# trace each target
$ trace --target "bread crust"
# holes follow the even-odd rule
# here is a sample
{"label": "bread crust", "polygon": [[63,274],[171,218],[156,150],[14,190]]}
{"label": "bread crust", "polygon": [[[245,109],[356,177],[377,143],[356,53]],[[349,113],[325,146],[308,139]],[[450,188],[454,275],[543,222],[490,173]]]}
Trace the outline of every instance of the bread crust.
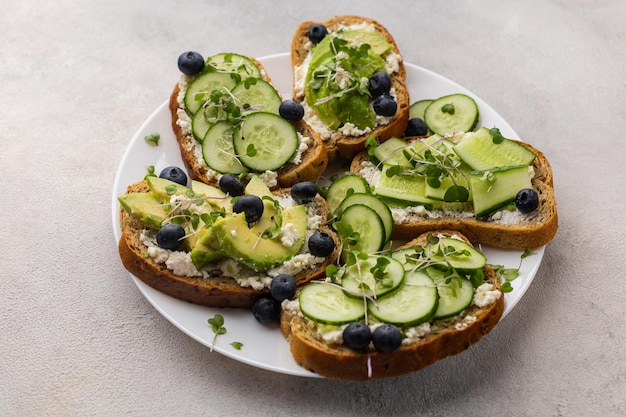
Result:
{"label": "bread crust", "polygon": [[[434,323],[440,323],[431,326],[431,332],[421,339],[410,344],[404,344],[398,349],[389,353],[379,353],[372,346],[367,353],[359,352],[343,346],[330,346],[318,338],[316,332],[309,324],[307,318],[284,311],[281,316],[281,331],[289,342],[292,355],[297,363],[304,368],[327,378],[343,380],[360,381],[393,377],[417,371],[442,359],[460,353],[476,343],[493,329],[502,316],[504,309],[504,297],[502,293],[494,303],[481,307],[473,304],[461,315]],[[491,283],[495,288],[500,289],[499,281],[491,266],[484,267],[485,281]],[[427,234],[423,234],[402,247],[425,243]],[[455,231],[440,231],[436,234],[455,235],[464,238]],[[475,320],[463,321],[463,317],[474,316]],[[371,376],[367,371],[371,366]]]}
{"label": "bread crust", "polygon": [[[269,289],[257,290],[250,287],[242,287],[232,277],[217,276],[209,278],[199,277],[187,277],[176,275],[163,264],[155,262],[152,258],[145,256],[147,248],[141,240],[141,234],[145,227],[140,221],[133,218],[121,208],[120,213],[120,223],[122,230],[122,234],[118,244],[118,251],[123,265],[129,272],[149,286],[159,291],[181,300],[201,305],[214,307],[250,308],[257,299],[269,294]],[[336,261],[340,251],[340,242],[335,233],[326,226],[321,226],[320,231],[327,233],[335,239],[335,250],[325,261],[314,269],[302,271],[294,277],[298,285],[303,285],[310,280],[318,278],[325,273],[326,266]],[[318,213],[323,219],[322,224],[325,224],[328,214],[328,207],[323,199],[317,195],[314,203],[318,209]],[[144,180],[128,186],[127,192],[148,192],[149,188]],[[274,192],[278,195],[284,195],[289,192],[286,188]]]}
{"label": "bread crust", "polygon": [[[496,221],[489,222],[470,218],[461,218],[445,217],[433,219],[417,216],[413,216],[409,222],[395,223],[392,238],[398,240],[407,240],[427,231],[444,229],[457,230],[467,237],[473,242],[495,247],[513,249],[521,249],[541,247],[550,242],[556,234],[558,227],[557,201],[554,194],[552,169],[549,162],[543,153],[531,145],[518,141],[522,145],[534,152],[537,156],[533,164],[535,175],[532,181],[533,187],[539,196],[539,205],[537,211],[540,215],[538,220],[536,219],[522,223],[512,223],[506,224]],[[358,176],[363,163],[370,160],[366,152],[362,152],[351,161],[350,171]]]}
{"label": "bread crust", "polygon": [[[401,137],[406,129],[409,116],[409,96],[406,86],[406,70],[402,60],[398,64],[399,70],[391,76],[392,86],[396,92],[397,112],[391,119],[389,124],[378,127],[371,132],[361,136],[354,137],[336,133],[332,138],[325,142],[330,162],[338,158],[351,159],[358,153],[364,150],[365,142],[369,136],[376,136],[380,142],[384,141],[392,137]],[[353,24],[366,23],[370,24],[384,37],[386,41],[392,45],[394,52],[401,56],[400,51],[394,39],[388,30],[381,24],[375,20],[369,18],[351,15],[334,16],[323,22],[309,21],[303,22],[297,27],[292,39],[291,50],[292,65],[295,67],[303,64],[309,52],[305,45],[309,42],[307,34],[309,27],[314,24],[323,24],[330,32],[342,26],[348,26]],[[294,99],[304,103],[305,98],[296,96],[296,89],[294,83]]]}
{"label": "bread crust", "polygon": [[[315,181],[324,171],[329,163],[325,144],[319,136],[305,121],[291,122],[300,134],[310,139],[308,149],[303,153],[300,164],[287,163],[277,171],[277,184],[271,188],[276,189],[289,187],[301,181]],[[191,135],[186,135],[180,125],[178,110],[185,111],[184,106],[179,105],[178,96],[181,90],[178,82],[174,87],[169,99],[169,107],[171,115],[171,125],[179,146],[183,162],[191,178],[213,186],[217,185],[217,180],[214,176],[209,174],[210,170],[203,158],[197,157],[194,151],[195,138]],[[270,77],[259,60],[249,57],[260,69],[265,80],[271,84]]]}

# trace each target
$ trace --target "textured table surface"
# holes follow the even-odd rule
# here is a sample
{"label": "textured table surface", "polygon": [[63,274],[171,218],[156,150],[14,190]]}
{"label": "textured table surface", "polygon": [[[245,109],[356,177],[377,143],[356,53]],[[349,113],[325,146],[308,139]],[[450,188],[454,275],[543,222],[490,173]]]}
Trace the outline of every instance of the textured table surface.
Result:
{"label": "textured table surface", "polygon": [[[11,234],[0,239],[0,416],[175,415],[237,416],[397,415],[434,416],[617,416],[626,414],[625,227],[626,190],[623,164],[626,153],[626,128],[624,63],[626,59],[626,2],[619,0],[565,0],[512,2],[489,0],[430,2],[396,1],[224,2],[186,0],[82,2],[73,0],[2,2],[0,45],[1,212],[8,220],[3,229]],[[359,14],[377,19],[392,32],[406,60],[443,75],[468,88],[494,107],[523,138],[543,151],[552,163],[560,220],[559,233],[549,245],[534,281],[516,308],[483,341],[466,352],[409,376],[367,383],[346,383],[278,374],[243,364],[211,351],[176,328],[148,303],[119,262],[111,224],[111,192],[115,175],[129,141],[148,115],[166,100],[178,74],[174,61],[183,50],[197,50],[207,54],[228,50],[259,57],[288,51],[292,32],[301,20],[323,20],[336,14]]]}

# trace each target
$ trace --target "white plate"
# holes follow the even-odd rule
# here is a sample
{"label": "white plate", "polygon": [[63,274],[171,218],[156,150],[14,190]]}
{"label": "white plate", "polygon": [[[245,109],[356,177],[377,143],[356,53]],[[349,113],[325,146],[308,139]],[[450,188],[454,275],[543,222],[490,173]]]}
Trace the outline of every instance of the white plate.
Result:
{"label": "white plate", "polygon": [[[279,373],[310,377],[318,376],[299,367],[292,358],[288,345],[278,328],[269,328],[256,322],[251,313],[246,310],[209,308],[195,305],[172,298],[153,289],[132,275],[132,279],[149,302],[169,321],[189,336],[210,348],[214,335],[206,320],[218,313],[224,315],[227,332],[218,337],[214,350],[226,356],[247,364]],[[118,196],[124,193],[127,186],[141,179],[146,175],[148,166],[154,165],[157,172],[169,165],[183,166],[176,140],[171,128],[168,104],[166,101],[146,120],[133,137],[124,155],[116,175],[112,195],[112,206],[113,228],[116,242],[120,237]],[[482,100],[463,87],[429,70],[410,64],[406,64],[407,84],[412,102],[421,99],[433,99],[447,94],[464,93],[473,97],[479,108],[481,125],[498,127],[505,137],[518,138],[517,134],[501,116]],[[522,262],[519,277],[512,283],[515,290],[505,295],[505,316],[518,303],[531,283],[543,258],[544,248],[539,248]],[[291,97],[292,77],[289,54],[285,53],[259,59],[266,68],[279,92],[285,97]],[[518,268],[520,261],[520,251],[482,247],[491,264],[500,264],[510,268]],[[162,137],[157,147],[145,143],[144,136],[157,131]],[[243,343],[243,347],[238,351],[229,344],[234,341]]]}

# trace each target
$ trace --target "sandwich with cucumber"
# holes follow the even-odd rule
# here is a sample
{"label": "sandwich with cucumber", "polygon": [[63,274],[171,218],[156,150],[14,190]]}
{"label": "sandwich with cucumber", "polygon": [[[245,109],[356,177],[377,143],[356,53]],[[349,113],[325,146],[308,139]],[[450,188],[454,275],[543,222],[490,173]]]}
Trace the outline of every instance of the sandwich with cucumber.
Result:
{"label": "sandwich with cucumber", "polygon": [[118,246],[119,254],[126,269],[148,285],[175,298],[201,305],[217,307],[251,308],[258,299],[269,295],[274,282],[286,282],[294,288],[322,275],[328,265],[335,263],[340,251],[339,241],[335,233],[327,227],[328,209],[324,200],[318,195],[315,184],[308,182],[299,183],[288,189],[271,190],[258,176],[252,176],[244,186],[235,175],[223,177],[219,187],[214,187],[193,179],[188,185],[186,176],[163,175],[164,170],[159,177],[150,176],[129,186],[126,193],[118,197],[120,207],[121,236]]}
{"label": "sandwich with cucumber", "polygon": [[[441,229],[457,230],[476,243],[502,248],[523,249],[543,246],[552,240],[558,228],[558,218],[551,166],[543,153],[529,144],[504,137],[497,127],[483,127],[465,132],[458,127],[472,129],[478,117],[461,111],[455,112],[463,121],[440,110],[446,106],[436,101],[429,105],[424,117],[433,135],[422,137],[393,138],[382,143],[371,140],[366,151],[359,154],[352,160],[350,172],[367,183],[362,187],[368,189],[387,204],[393,214],[393,239],[409,239],[424,232]],[[429,112],[435,104],[437,119],[429,123]],[[461,108],[460,101],[455,101],[457,110]],[[444,102],[452,102],[449,96]]]}
{"label": "sandwich with cucumber", "polygon": [[180,55],[178,65],[181,75],[170,96],[169,105],[172,118],[172,127],[178,141],[183,161],[192,178],[207,184],[216,185],[222,175],[233,174],[245,179],[253,175],[260,176],[270,188],[286,188],[303,181],[316,180],[326,168],[328,161],[326,149],[318,134],[302,120],[303,110],[300,104],[290,99],[284,101],[272,83],[268,74],[260,62],[254,58],[233,53],[219,53],[205,58],[197,52],[189,51]]}
{"label": "sandwich with cucumber", "polygon": [[463,235],[455,231],[434,231],[422,235],[395,250],[372,253],[349,250],[341,267],[330,269],[326,279],[313,281],[300,288],[296,297],[282,302],[281,331],[288,341],[295,361],[304,368],[330,379],[360,381],[398,376],[419,370],[449,356],[455,355],[467,349],[492,330],[502,316],[504,308],[504,299],[497,276],[483,254],[473,247]]}
{"label": "sandwich with cucumber", "polygon": [[350,15],[333,17],[323,22],[306,21],[298,26],[292,39],[291,55],[294,77],[294,99],[302,104],[305,110],[304,119],[321,137],[326,145],[330,160],[340,158],[350,158],[363,149],[366,138],[373,134],[382,141],[390,137],[402,135],[407,125],[409,105],[409,97],[406,87],[406,72],[401,54],[390,32],[378,22],[372,19]]}

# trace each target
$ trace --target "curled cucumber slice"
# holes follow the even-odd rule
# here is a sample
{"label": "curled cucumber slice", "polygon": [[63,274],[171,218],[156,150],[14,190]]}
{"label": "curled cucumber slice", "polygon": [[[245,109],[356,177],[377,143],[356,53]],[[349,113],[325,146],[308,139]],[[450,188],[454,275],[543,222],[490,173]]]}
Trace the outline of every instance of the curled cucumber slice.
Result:
{"label": "curled cucumber slice", "polygon": [[311,283],[302,288],[299,297],[300,308],[303,315],[314,321],[325,324],[335,325],[339,325],[361,320],[365,315],[364,303],[362,299],[352,298],[346,296],[344,291],[340,288],[331,284],[319,283]]}
{"label": "curled cucumber slice", "polygon": [[234,129],[233,125],[227,122],[218,122],[208,130],[202,142],[202,151],[204,159],[208,167],[218,172],[225,174],[239,174],[246,171],[246,169],[237,158],[235,149],[233,145],[233,139]]}

